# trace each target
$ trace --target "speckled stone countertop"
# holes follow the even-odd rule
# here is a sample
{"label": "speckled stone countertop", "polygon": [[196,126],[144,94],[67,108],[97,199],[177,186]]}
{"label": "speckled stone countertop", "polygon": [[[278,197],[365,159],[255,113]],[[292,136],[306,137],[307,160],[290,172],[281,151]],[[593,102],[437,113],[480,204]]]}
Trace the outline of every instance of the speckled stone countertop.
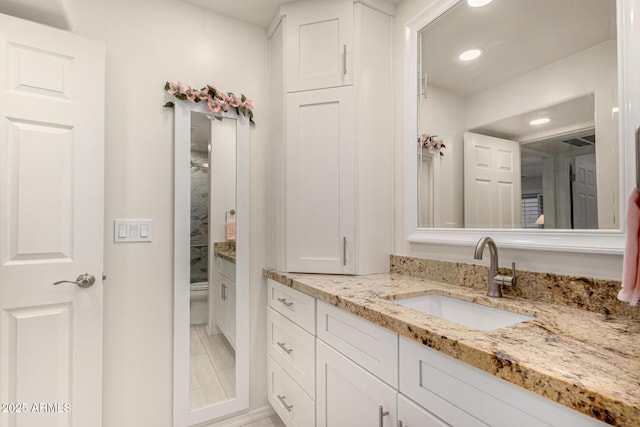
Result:
{"label": "speckled stone countertop", "polygon": [[[473,289],[400,274],[382,274],[363,276],[342,276],[311,274],[288,274],[265,268],[264,276],[352,313],[531,391],[610,424],[620,426],[640,426],[640,323],[634,320],[617,318],[570,307],[508,296],[498,300],[486,297],[483,292]],[[532,320],[492,331],[479,331],[395,304],[391,300],[427,293],[444,294],[533,316]]]}
{"label": "speckled stone countertop", "polygon": [[214,255],[222,258],[235,264],[236,261],[235,242],[214,242]]}

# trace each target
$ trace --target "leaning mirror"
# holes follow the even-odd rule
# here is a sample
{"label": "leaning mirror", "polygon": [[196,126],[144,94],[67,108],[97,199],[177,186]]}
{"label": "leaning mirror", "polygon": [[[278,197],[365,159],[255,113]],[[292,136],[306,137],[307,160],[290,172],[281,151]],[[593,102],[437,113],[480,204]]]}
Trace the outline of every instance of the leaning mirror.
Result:
{"label": "leaning mirror", "polygon": [[405,45],[405,94],[408,113],[405,129],[407,236],[414,241],[468,242],[489,231],[508,246],[574,248],[619,252],[622,248],[621,215],[625,191],[631,180],[624,173],[624,154],[628,144],[622,136],[624,116],[619,88],[623,86],[620,54],[617,4],[615,0],[598,0],[440,1],[436,0],[407,25]]}
{"label": "leaning mirror", "polygon": [[249,249],[248,230],[248,134],[249,120],[245,117],[229,113],[212,113],[203,105],[178,100],[175,105],[175,176],[174,297],[174,426],[192,426],[248,408],[248,284]]}

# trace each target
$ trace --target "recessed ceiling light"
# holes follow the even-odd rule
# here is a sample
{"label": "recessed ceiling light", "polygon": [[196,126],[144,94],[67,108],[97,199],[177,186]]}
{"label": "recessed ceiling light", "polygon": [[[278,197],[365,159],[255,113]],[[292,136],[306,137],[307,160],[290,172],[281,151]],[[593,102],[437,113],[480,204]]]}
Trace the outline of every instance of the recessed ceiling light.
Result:
{"label": "recessed ceiling light", "polygon": [[471,61],[478,58],[482,54],[482,50],[477,48],[475,49],[471,49],[463,52],[459,55],[459,59],[462,61]]}
{"label": "recessed ceiling light", "polygon": [[530,121],[529,124],[533,126],[536,126],[545,124],[550,122],[550,119],[548,118],[538,118],[540,119],[535,119]]}
{"label": "recessed ceiling light", "polygon": [[486,5],[492,1],[493,0],[467,0],[468,5],[471,7],[481,7]]}

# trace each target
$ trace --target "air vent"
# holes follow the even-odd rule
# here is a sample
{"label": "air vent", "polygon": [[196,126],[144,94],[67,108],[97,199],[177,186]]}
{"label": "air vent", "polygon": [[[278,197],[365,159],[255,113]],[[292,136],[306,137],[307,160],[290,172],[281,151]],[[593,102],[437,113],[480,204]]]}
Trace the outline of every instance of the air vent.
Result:
{"label": "air vent", "polygon": [[567,140],[562,141],[567,144],[572,145],[577,147],[581,147],[595,144],[595,135],[591,135],[589,136],[582,137],[576,138],[574,138]]}

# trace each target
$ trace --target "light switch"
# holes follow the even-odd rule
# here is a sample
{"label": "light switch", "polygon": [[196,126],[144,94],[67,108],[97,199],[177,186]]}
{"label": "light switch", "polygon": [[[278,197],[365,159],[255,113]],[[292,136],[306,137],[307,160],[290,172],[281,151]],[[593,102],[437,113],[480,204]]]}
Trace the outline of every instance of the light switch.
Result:
{"label": "light switch", "polygon": [[116,219],[114,222],[114,242],[118,243],[133,242],[152,242],[152,220],[144,219],[145,220],[127,219]]}

